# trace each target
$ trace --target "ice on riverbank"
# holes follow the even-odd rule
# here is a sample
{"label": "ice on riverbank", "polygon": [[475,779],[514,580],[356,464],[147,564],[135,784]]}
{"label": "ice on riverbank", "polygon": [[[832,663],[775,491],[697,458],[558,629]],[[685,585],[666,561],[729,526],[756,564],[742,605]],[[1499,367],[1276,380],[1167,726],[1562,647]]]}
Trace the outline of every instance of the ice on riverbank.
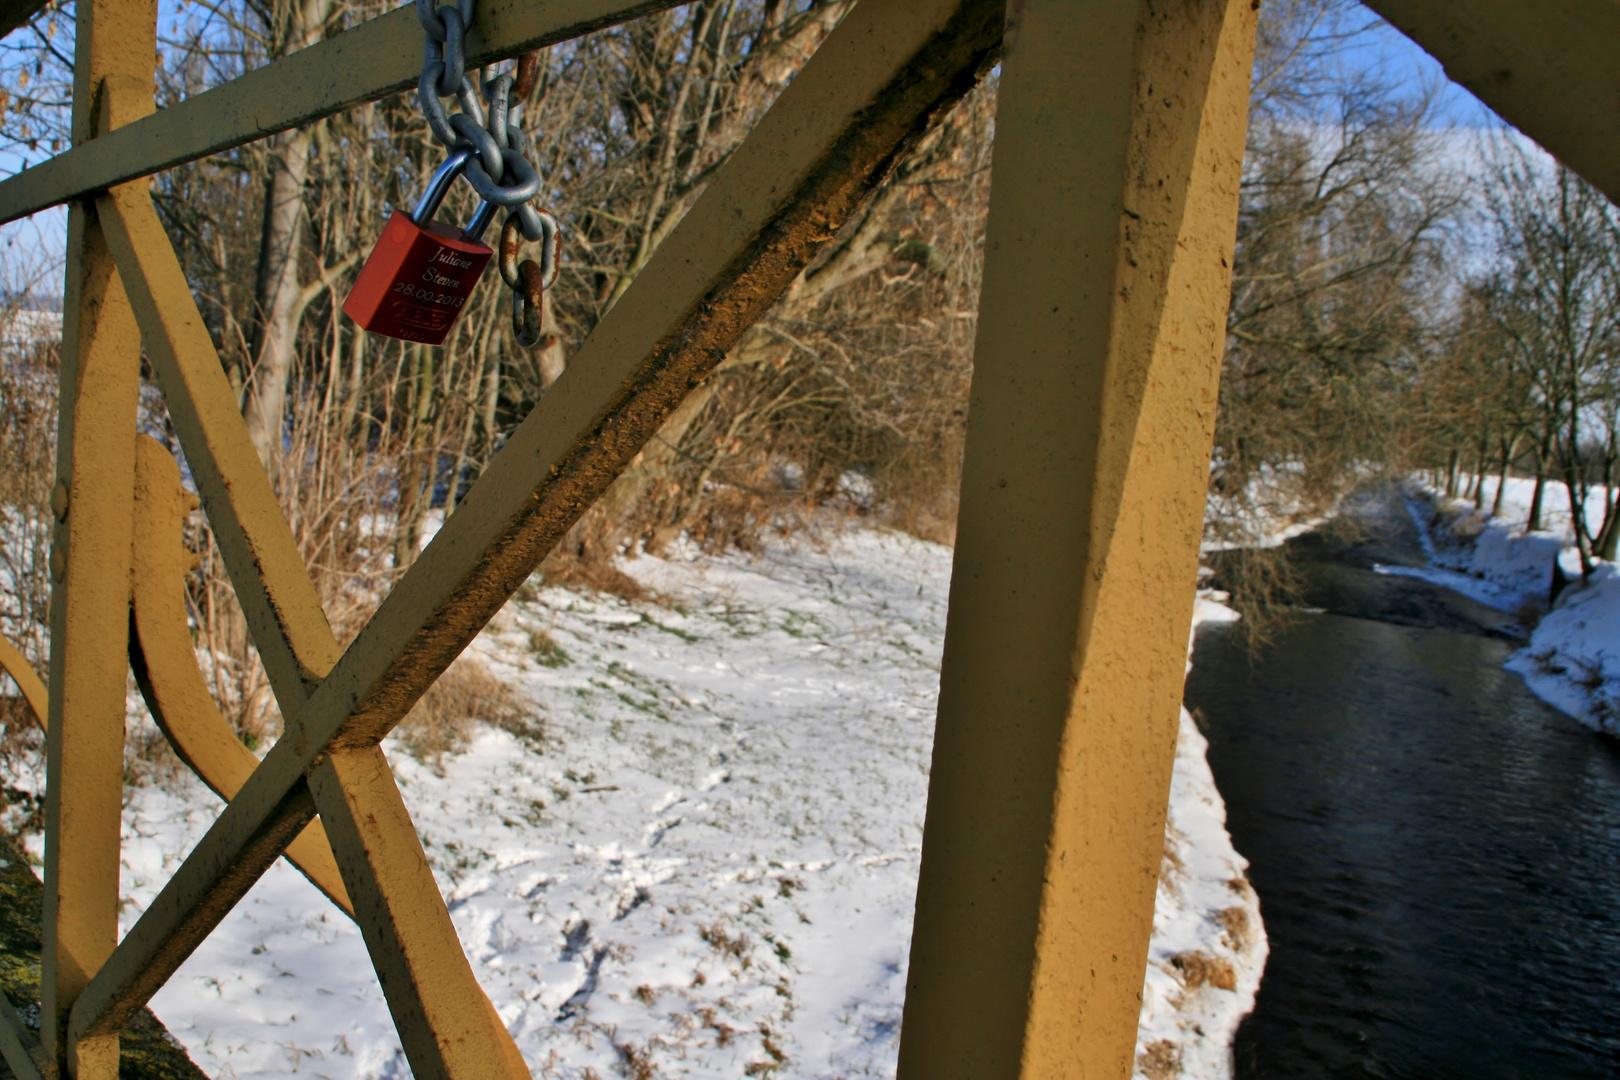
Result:
{"label": "ice on riverbank", "polygon": [[[473,967],[537,1075],[552,1077],[892,1077],[903,995],[951,552],[896,534],[855,530],[829,539],[713,558],[676,545],[669,559],[638,558],[623,569],[665,599],[656,605],[545,587],[524,593],[475,643],[471,653],[548,718],[541,741],[486,727],[434,768],[386,744]],[[401,1077],[408,1073],[358,932],[290,868],[278,863],[157,997],[153,1006],[211,1076]],[[1143,1015],[1140,1076],[1228,1077],[1230,1036],[1251,1003],[1266,951],[1256,902],[1224,829],[1224,809],[1204,760],[1204,740],[1184,713]],[[126,928],[212,819],[218,806],[195,782],[135,790],[125,816]],[[1230,617],[1206,601],[1201,619]]]}

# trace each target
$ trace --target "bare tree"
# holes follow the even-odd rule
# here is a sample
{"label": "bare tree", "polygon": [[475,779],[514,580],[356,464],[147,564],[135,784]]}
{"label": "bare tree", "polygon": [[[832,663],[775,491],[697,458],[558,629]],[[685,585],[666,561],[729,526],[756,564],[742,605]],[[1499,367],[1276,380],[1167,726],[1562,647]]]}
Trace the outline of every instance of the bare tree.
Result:
{"label": "bare tree", "polygon": [[[1620,405],[1620,215],[1604,196],[1566,168],[1504,136],[1491,146],[1485,204],[1493,230],[1493,260],[1499,268],[1475,284],[1515,377],[1525,390],[1523,422],[1535,452],[1538,479],[1550,469],[1566,488],[1572,512],[1572,529],[1584,571],[1589,573],[1595,558],[1614,559],[1620,535],[1613,492],[1620,442],[1616,413]],[[1595,529],[1583,509],[1601,492],[1605,511]]]}
{"label": "bare tree", "polygon": [[1208,523],[1211,539],[1231,551],[1220,561],[1220,576],[1248,617],[1245,627],[1259,638],[1288,609],[1293,579],[1284,548],[1259,546],[1277,523],[1328,514],[1347,492],[1381,471],[1397,473],[1415,458],[1420,426],[1411,425],[1413,380],[1430,361],[1440,320],[1444,240],[1461,204],[1456,184],[1434,168],[1429,97],[1394,93],[1373,73],[1351,69],[1341,59],[1374,25],[1364,8],[1341,0],[1281,0],[1262,9],[1212,471]]}
{"label": "bare tree", "polygon": [[[311,128],[299,127],[278,134],[270,140],[256,281],[254,363],[245,388],[243,410],[250,436],[267,467],[273,469],[283,431],[284,402],[293,365],[297,324],[313,292],[305,289],[300,279],[299,268],[304,246],[305,190],[314,135]],[[337,7],[329,0],[272,0],[245,5],[256,21],[259,39],[264,43],[267,62],[318,42]]]}

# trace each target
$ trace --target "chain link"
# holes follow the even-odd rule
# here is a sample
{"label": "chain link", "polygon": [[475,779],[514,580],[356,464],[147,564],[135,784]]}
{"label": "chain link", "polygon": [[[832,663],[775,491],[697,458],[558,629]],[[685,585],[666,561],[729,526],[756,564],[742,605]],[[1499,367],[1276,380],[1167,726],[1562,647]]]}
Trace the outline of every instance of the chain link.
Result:
{"label": "chain link", "polygon": [[[560,240],[556,221],[549,215],[522,204],[509,213],[502,228],[499,250],[499,267],[502,278],[513,291],[513,334],[522,347],[532,347],[540,338],[543,291],[555,281],[558,267]],[[540,233],[541,263],[531,259],[519,261],[520,248],[532,229]]]}
{"label": "chain link", "polygon": [[[511,207],[502,229],[500,265],[503,279],[513,291],[514,333],[521,345],[531,346],[540,338],[541,294],[557,277],[560,229],[552,214],[528,205],[541,188],[540,175],[528,159],[529,143],[521,128],[522,105],[538,79],[538,52],[523,53],[516,66],[516,75],[502,72],[476,88],[465,67],[465,35],[473,20],[474,0],[457,0],[454,6],[437,7],[437,0],[416,0],[416,11],[425,33],[424,68],[418,83],[418,99],[433,138],[451,151],[472,151],[462,174],[490,208]],[[524,239],[541,245],[541,262],[517,259]],[[462,111],[447,116],[441,98],[455,96]],[[481,208],[475,219],[488,220],[491,211]]]}

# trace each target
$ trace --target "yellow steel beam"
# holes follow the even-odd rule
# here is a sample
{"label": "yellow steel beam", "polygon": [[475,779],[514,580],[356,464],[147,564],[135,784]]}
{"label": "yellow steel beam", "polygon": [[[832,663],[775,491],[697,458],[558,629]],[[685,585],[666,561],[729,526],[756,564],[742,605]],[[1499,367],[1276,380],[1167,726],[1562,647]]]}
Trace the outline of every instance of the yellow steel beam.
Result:
{"label": "yellow steel beam", "polygon": [[999,45],[1003,8],[994,0],[863,0],[837,28],[732,158],[524,423],[298,715],[294,723],[136,924],[77,1005],[72,1026],[84,1033],[116,1030],[171,974],[314,813],[305,777],[327,754],[375,746],[654,433],[667,415],[710,371],[939,115],[972,87]]}
{"label": "yellow steel beam", "polygon": [[1163,840],[1224,335],[1257,5],[1251,0],[1025,0],[1011,8],[998,102],[986,254],[935,742],[898,1074],[901,1080],[1040,1080],[1129,1076]]}
{"label": "yellow steel beam", "polygon": [[166,402],[254,640],[284,717],[296,717],[309,693],[331,669],[341,653],[266,472],[250,440],[233,393],[184,274],[142,182],[116,187],[99,201],[106,235],[143,333],[142,338],[165,395]]}
{"label": "yellow steel beam", "polygon": [[[168,108],[95,144],[71,149],[0,183],[0,224],[209,154],[216,153],[414,86],[422,70],[423,33],[412,4],[396,10]],[[506,58],[676,5],[683,0],[481,0],[465,45],[469,67]]]}
{"label": "yellow steel beam", "polygon": [[1620,4],[1607,0],[1368,0],[1369,6],[1441,62],[1447,75],[1616,201],[1620,201],[1620,63]]}
{"label": "yellow steel beam", "polygon": [[[197,665],[184,596],[184,583],[194,558],[183,542],[183,527],[196,501],[182,486],[178,465],[169,450],[147,435],[140,435],[136,447],[136,493],[133,554],[131,666],[154,719],[180,758],[224,801],[232,799],[260,762],[238,738],[217,708]],[[311,822],[286,851],[287,858],[349,916],[354,913],[320,821]]]}
{"label": "yellow steel beam", "polygon": [[[59,518],[51,559],[53,580],[45,832],[41,1039],[44,1052],[65,1074],[85,1080],[113,1080],[119,1067],[117,1030],[78,1045],[66,1038],[69,1014],[80,993],[114,949],[117,934],[133,488],[133,446],[139,388],[138,332],[93,207],[74,205],[69,212],[54,507]],[[77,7],[72,139],[80,144],[151,111],[156,49],[156,0],[81,0]],[[126,82],[143,89],[102,101],[106,87]]]}
{"label": "yellow steel beam", "polygon": [[417,1080],[496,1080],[501,1077],[528,1079],[529,1072],[506,1029],[473,976],[383,752],[374,746],[327,755],[311,774],[311,787],[334,841],[344,879],[356,903],[356,915],[413,1072]]}
{"label": "yellow steel beam", "polygon": [[42,731],[46,730],[48,715],[48,693],[43,682],[23,655],[7,640],[0,638],[0,668],[16,682]]}

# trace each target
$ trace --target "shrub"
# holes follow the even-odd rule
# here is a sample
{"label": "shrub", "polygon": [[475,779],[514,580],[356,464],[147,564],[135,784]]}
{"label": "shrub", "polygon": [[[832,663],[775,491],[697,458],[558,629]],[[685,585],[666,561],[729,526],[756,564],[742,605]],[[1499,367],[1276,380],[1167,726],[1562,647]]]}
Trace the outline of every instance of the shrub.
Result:
{"label": "shrub", "polygon": [[537,709],[495,676],[474,657],[463,655],[433,684],[398,726],[397,734],[407,751],[420,761],[441,769],[443,754],[461,749],[470,737],[474,723],[480,721],[507,730],[529,742],[542,742],[545,730]]}

